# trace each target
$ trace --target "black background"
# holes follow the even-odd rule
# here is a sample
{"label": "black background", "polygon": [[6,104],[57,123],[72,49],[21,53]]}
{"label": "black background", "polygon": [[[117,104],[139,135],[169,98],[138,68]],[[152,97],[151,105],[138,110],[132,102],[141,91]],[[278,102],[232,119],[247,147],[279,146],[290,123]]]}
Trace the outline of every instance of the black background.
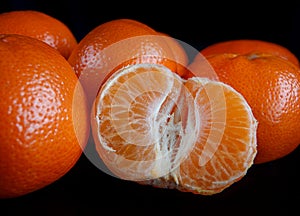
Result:
{"label": "black background", "polygon": [[[52,184],[40,190],[18,198],[0,200],[0,215],[12,215],[16,213],[31,215],[171,215],[256,215],[260,213],[270,215],[290,215],[300,213],[296,206],[299,202],[300,192],[299,161],[300,151],[299,146],[294,152],[283,158],[272,162],[252,166],[245,177],[221,193],[210,196],[199,195],[168,189],[160,189],[118,179],[104,173],[95,166],[83,155],[75,166],[64,176]],[[210,44],[224,40],[245,38],[265,40],[283,45],[292,51],[296,56],[300,58],[300,7],[297,3],[281,2],[262,5],[262,3],[251,1],[243,1],[231,3],[227,1],[222,3],[214,2],[191,2],[187,1],[167,3],[150,1],[128,2],[86,0],[82,1],[69,0],[65,1],[38,0],[34,1],[1,0],[0,7],[0,12],[23,9],[32,9],[44,12],[64,22],[71,30],[79,41],[91,30],[102,23],[116,18],[129,18],[136,19],[159,31],[164,32],[190,45],[199,50]]]}

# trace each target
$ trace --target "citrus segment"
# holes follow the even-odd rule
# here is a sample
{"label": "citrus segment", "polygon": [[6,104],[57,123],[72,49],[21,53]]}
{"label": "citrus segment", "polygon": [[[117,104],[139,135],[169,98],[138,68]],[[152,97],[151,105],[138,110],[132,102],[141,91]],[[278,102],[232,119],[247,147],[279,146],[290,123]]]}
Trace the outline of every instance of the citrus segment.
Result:
{"label": "citrus segment", "polygon": [[[185,186],[182,189],[203,194],[212,194],[220,192],[231,185],[245,175],[247,171],[253,163],[256,153],[256,134],[257,122],[252,113],[251,109],[242,95],[232,88],[222,83],[216,82],[206,82],[200,79],[193,79],[186,82],[190,82],[199,87],[195,98],[199,106],[200,116],[207,117],[207,113],[211,112],[211,118],[201,122],[203,126],[200,131],[200,135],[193,151],[190,153],[189,160],[184,161],[180,167],[179,174],[180,184]],[[223,95],[217,94],[222,90]],[[225,106],[222,100],[225,97]],[[205,157],[205,154],[209,154],[210,157]],[[204,106],[209,103],[211,107]],[[203,162],[203,157],[208,159]],[[210,101],[205,101],[206,97]]]}
{"label": "citrus segment", "polygon": [[152,64],[138,64],[123,68],[112,75],[104,84],[101,88],[94,104],[92,115],[92,127],[97,150],[103,161],[114,174],[120,178],[132,180],[142,180],[156,178],[163,176],[176,168],[186,157],[195,141],[198,129],[198,124],[195,112],[195,103],[190,93],[183,84],[181,78],[166,67]]}

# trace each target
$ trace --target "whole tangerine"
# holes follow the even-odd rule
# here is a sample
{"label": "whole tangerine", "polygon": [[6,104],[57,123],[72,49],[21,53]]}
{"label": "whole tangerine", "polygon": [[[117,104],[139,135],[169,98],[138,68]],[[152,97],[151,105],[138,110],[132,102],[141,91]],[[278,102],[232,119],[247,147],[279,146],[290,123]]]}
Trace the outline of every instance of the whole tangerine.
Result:
{"label": "whole tangerine", "polygon": [[[102,23],[93,29],[80,41],[78,45],[71,54],[68,60],[82,84],[86,92],[88,98],[89,104],[92,104],[102,83],[116,70],[131,64],[144,63],[149,63],[165,65],[173,71],[182,70],[182,65],[187,64],[187,59],[185,51],[179,43],[166,35],[156,31],[146,24],[136,20],[123,18],[125,19],[116,19]],[[181,53],[177,53],[179,49]]]}
{"label": "whole tangerine", "polygon": [[56,49],[66,58],[68,58],[71,52],[77,44],[77,41],[75,37],[69,27],[60,20],[43,12],[31,10],[18,10],[14,11],[10,11],[6,12],[0,14],[0,34],[19,34],[29,36],[40,40],[48,44]]}
{"label": "whole tangerine", "polygon": [[[221,54],[211,55],[206,57],[218,76],[219,80],[231,86],[239,92],[245,97],[253,111],[255,117],[258,121],[257,142],[257,155],[254,162],[257,164],[272,161],[284,157],[293,151],[299,146],[300,140],[300,75],[299,67],[294,64],[290,61],[272,54],[260,53],[241,54],[223,53]],[[201,62],[197,58],[191,63],[191,67],[195,71],[200,68]]]}
{"label": "whole tangerine", "polygon": [[230,40],[218,42],[208,46],[201,50],[202,55],[206,56],[225,53],[243,54],[258,53],[266,53],[274,55],[281,57],[290,61],[296,65],[299,66],[299,61],[295,54],[293,53],[288,49],[282,45],[272,42],[262,40],[252,39],[238,39],[234,40]]}
{"label": "whole tangerine", "polygon": [[0,113],[2,118],[0,124],[0,194],[0,198],[9,198],[22,196],[42,188],[56,181],[70,170],[80,157],[89,137],[89,125],[86,99],[83,89],[69,63],[58,51],[37,39],[22,35],[2,34],[0,38],[0,65],[1,75],[0,79],[1,87],[0,95],[1,99]]}

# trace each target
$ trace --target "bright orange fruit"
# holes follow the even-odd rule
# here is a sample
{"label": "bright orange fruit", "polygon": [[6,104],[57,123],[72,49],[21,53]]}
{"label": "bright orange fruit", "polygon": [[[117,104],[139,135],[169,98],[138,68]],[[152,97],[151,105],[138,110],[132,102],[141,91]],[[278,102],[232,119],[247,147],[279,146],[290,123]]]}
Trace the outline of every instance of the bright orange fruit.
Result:
{"label": "bright orange fruit", "polygon": [[179,64],[182,65],[187,64],[187,58],[184,50],[177,42],[170,38],[157,32],[153,29],[145,24],[135,20],[127,19],[116,19],[101,24],[92,30],[80,41],[78,45],[73,51],[68,60],[79,78],[87,94],[90,105],[95,98],[101,84],[116,70],[130,64],[140,63],[145,62],[165,65],[175,72],[176,72]]}
{"label": "bright orange fruit", "polygon": [[77,44],[77,40],[69,28],[61,21],[51,16],[39,11],[29,10],[20,10],[16,11],[11,11],[5,12],[0,14],[0,34],[20,34],[32,37],[40,40],[48,44],[56,49],[66,58],[68,58],[71,52]]}
{"label": "bright orange fruit", "polygon": [[218,54],[229,53],[239,54],[260,53],[266,53],[274,55],[279,56],[290,61],[296,65],[299,66],[299,61],[298,59],[290,50],[283,46],[278,44],[267,41],[251,39],[238,39],[236,40],[231,40],[215,43],[201,50],[202,55],[207,56]]}
{"label": "bright orange fruit", "polygon": [[244,176],[253,163],[256,153],[256,133],[257,123],[248,104],[242,95],[226,84],[206,79],[196,78],[185,80],[163,65],[153,64],[134,64],[120,69],[107,79],[101,87],[94,104],[91,116],[92,130],[97,152],[112,174],[120,178],[160,187],[176,188],[182,191],[187,191],[199,194],[214,194],[222,191]]}
{"label": "bright orange fruit", "polygon": [[8,198],[21,196],[45,187],[60,178],[71,169],[79,158],[87,142],[89,131],[89,126],[87,104],[83,89],[69,63],[57,50],[38,40],[24,35],[2,35],[0,37],[0,65],[1,75],[0,79],[1,87],[0,95],[1,99],[0,112],[1,116],[0,129],[0,198]]}
{"label": "bright orange fruit", "polygon": [[[284,157],[290,153],[298,147],[300,142],[300,87],[300,74],[299,67],[285,59],[271,54],[261,53],[262,54],[254,53],[245,55],[233,54],[222,54],[207,56],[208,60],[218,76],[219,80],[233,87],[244,96],[252,109],[254,115],[259,122],[257,136],[258,153],[255,159],[255,163],[262,163],[267,162]],[[196,60],[192,64],[191,68],[195,71],[200,67],[202,61],[198,61],[196,56]]]}
{"label": "bright orange fruit", "polygon": [[163,40],[164,38],[167,44],[168,44],[172,51],[172,53],[174,56],[174,60],[176,61],[177,65],[175,72],[182,77],[185,76],[186,72],[186,67],[188,66],[189,60],[187,53],[188,49],[187,52],[184,47],[184,44],[182,44],[182,41],[176,39],[167,34],[162,32],[158,32],[159,35],[163,36]]}

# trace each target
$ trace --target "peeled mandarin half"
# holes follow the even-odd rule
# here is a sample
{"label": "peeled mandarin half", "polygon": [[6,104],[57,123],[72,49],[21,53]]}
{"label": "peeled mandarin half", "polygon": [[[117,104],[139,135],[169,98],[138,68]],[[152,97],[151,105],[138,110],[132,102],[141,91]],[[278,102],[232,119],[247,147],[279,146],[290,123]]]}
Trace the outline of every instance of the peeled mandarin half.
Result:
{"label": "peeled mandarin half", "polygon": [[135,180],[141,180],[157,178],[165,175],[178,167],[187,156],[192,149],[197,137],[199,125],[197,114],[195,111],[196,105],[191,94],[184,85],[180,77],[167,68],[163,66],[148,64],[139,64],[126,67],[111,76],[101,88],[96,100],[92,114],[93,132],[96,144],[96,148],[103,161],[114,174],[122,179]]}

